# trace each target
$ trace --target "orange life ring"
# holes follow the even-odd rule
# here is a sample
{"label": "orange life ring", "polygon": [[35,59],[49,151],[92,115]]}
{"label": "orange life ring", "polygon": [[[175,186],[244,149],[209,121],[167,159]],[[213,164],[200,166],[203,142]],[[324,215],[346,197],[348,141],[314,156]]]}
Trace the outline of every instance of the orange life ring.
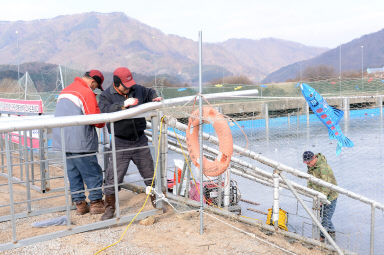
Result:
{"label": "orange life ring", "polygon": [[[222,174],[228,168],[233,152],[233,140],[230,128],[225,117],[220,113],[212,107],[204,106],[203,109],[203,122],[212,124],[218,137],[219,141],[219,150],[220,152],[218,156],[214,161],[210,160],[203,156],[203,171],[204,175],[213,177]],[[186,136],[189,154],[192,161],[196,167],[199,167],[199,159],[200,155],[198,135],[199,135],[199,109],[194,111],[189,119],[188,126],[186,133]]]}

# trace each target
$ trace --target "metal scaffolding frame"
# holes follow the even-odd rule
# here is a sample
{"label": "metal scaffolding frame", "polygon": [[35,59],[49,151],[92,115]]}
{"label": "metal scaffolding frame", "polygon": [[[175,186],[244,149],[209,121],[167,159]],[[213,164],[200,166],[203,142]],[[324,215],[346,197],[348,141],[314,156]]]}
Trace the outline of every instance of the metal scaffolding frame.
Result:
{"label": "metal scaffolding frame", "polygon": [[[113,225],[117,223],[125,223],[132,219],[132,215],[121,215],[120,208],[117,207],[116,218],[101,222],[97,222],[77,227],[70,226],[70,212],[73,208],[69,200],[70,194],[66,174],[65,155],[62,151],[62,158],[64,166],[64,187],[61,191],[65,190],[66,205],[62,206],[40,210],[35,210],[31,205],[35,200],[28,195],[25,201],[26,207],[26,212],[20,213],[15,213],[15,206],[21,203],[15,203],[13,196],[13,184],[23,184],[28,192],[35,186],[42,192],[54,192],[59,190],[49,189],[50,172],[48,167],[50,162],[54,162],[58,159],[50,159],[47,151],[35,154],[33,149],[29,149],[25,138],[24,145],[19,148],[12,148],[9,140],[10,132],[24,132],[24,136],[33,130],[38,129],[42,134],[49,128],[93,124],[104,122],[110,122],[112,126],[114,122],[127,118],[147,116],[151,118],[149,125],[152,129],[152,133],[147,133],[152,137],[153,145],[156,152],[159,135],[163,142],[160,146],[161,153],[160,168],[156,177],[156,194],[162,194],[162,189],[166,180],[166,151],[169,149],[177,152],[181,152],[178,144],[166,138],[171,137],[175,138],[174,134],[165,129],[159,134],[159,119],[162,113],[155,110],[184,103],[196,97],[188,97],[165,100],[160,103],[149,103],[127,110],[113,113],[78,116],[62,117],[44,116],[28,117],[28,122],[24,119],[8,121],[0,121],[0,137],[2,167],[0,175],[8,177],[10,203],[3,206],[9,206],[11,213],[0,217],[0,221],[11,221],[12,227],[12,242],[0,244],[0,250],[6,250],[30,244],[63,236]],[[275,169],[276,173],[272,174],[232,156],[231,169],[232,173],[269,186],[275,185],[275,189],[281,187],[291,190],[294,194],[298,192],[316,201],[328,202],[324,195],[308,188],[287,180],[281,175],[282,171],[329,188],[339,193],[361,202],[371,205],[371,230],[370,234],[371,254],[373,254],[374,236],[375,209],[384,210],[384,205],[380,203],[332,184],[327,183],[299,170],[285,165],[256,153],[234,145],[234,150],[241,155],[257,161],[268,167]],[[67,230],[20,240],[18,240],[16,232],[16,219],[61,211],[65,211],[68,218]],[[241,91],[237,92],[204,95],[205,98],[226,98],[234,96],[249,95],[257,92],[253,91]],[[174,127],[182,131],[186,131],[186,125],[182,124],[171,118],[166,118],[165,123],[170,127]],[[36,180],[33,175],[29,175],[35,162],[42,165],[44,171],[40,171],[40,179]],[[116,175],[116,164],[114,142],[110,151],[103,150],[96,155],[102,156],[111,153],[114,164],[114,170]],[[23,169],[18,178],[13,175],[13,163],[19,159],[19,165],[23,165]],[[202,145],[203,151],[208,153],[207,158],[217,155],[218,151],[206,145]],[[216,137],[203,133],[201,137],[211,143],[218,144]],[[140,215],[144,217],[158,213],[158,210],[151,210]],[[182,148],[186,150],[185,138],[179,135]],[[43,134],[41,147],[45,151],[47,141]],[[334,245],[336,252],[343,253],[338,247]],[[316,220],[317,216],[313,220],[320,229],[321,227]],[[101,148],[108,143],[103,139]],[[277,204],[279,199],[277,192],[275,199]],[[102,137],[106,139],[107,134],[103,133]],[[18,154],[19,158],[11,158]],[[62,130],[62,139],[65,134]],[[158,209],[162,206],[159,202]],[[117,188],[117,182],[113,185]],[[275,221],[278,215],[274,215]],[[276,181],[281,178],[282,182]],[[113,132],[111,138],[114,139]]]}

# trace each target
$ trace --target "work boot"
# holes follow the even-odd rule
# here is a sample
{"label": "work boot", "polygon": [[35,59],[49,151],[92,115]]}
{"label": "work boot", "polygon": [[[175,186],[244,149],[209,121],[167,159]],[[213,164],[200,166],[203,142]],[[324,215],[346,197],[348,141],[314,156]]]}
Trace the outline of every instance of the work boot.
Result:
{"label": "work boot", "polygon": [[115,204],[116,200],[115,198],[115,194],[111,195],[105,195],[105,211],[101,218],[101,220],[105,220],[113,218],[115,211]]}
{"label": "work boot", "polygon": [[152,194],[150,196],[152,206],[155,208],[156,208],[156,195]]}
{"label": "work boot", "polygon": [[328,232],[328,233],[335,242],[336,242],[336,236],[335,232]]}
{"label": "work boot", "polygon": [[90,214],[101,214],[105,212],[104,203],[102,199],[97,200],[91,201],[90,206]]}
{"label": "work boot", "polygon": [[76,215],[83,215],[89,212],[89,207],[86,201],[82,200],[84,201],[79,201],[75,202],[76,206]]}

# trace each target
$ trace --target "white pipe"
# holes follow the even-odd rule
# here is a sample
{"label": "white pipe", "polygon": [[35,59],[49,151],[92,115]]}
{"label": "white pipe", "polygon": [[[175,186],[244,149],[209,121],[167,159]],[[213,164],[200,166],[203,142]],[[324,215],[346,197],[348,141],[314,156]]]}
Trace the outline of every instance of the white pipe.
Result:
{"label": "white pipe", "polygon": [[328,240],[330,243],[336,250],[339,255],[343,255],[344,254],[337,244],[336,243],[331,237],[327,231],[321,224],[318,219],[314,216],[310,209],[305,205],[303,201],[300,197],[296,191],[292,186],[289,180],[288,180],[282,175],[280,175],[280,176],[285,183],[287,184],[294,195],[303,207],[308,214],[312,219],[314,223],[318,226],[324,235]]}
{"label": "white pipe", "polygon": [[[227,173],[229,174],[225,174],[225,178],[224,193],[224,207],[227,208],[230,206],[230,184],[231,176],[230,178],[231,171],[230,166],[227,170]],[[221,181],[219,184],[221,188]],[[218,195],[221,196],[221,194]]]}
{"label": "white pipe", "polygon": [[[270,159],[266,157],[249,150],[243,148],[237,145],[233,145],[234,151],[240,153],[240,155],[254,159],[272,168],[290,173],[300,178],[306,179],[312,182],[328,188],[339,193],[360,201],[366,203],[370,205],[375,204],[376,208],[380,209],[384,211],[384,206],[383,204],[348,190],[324,181],[313,176],[307,173]],[[180,130],[186,131],[187,126],[181,123],[177,122],[173,119],[170,119],[168,122],[169,126],[172,126]],[[215,144],[218,144],[218,138],[204,133],[203,138]]]}
{"label": "white pipe", "polygon": [[[237,221],[246,223],[250,225],[258,227],[269,231],[278,233],[284,236],[296,239],[306,243],[310,244],[330,250],[334,250],[334,247],[328,245],[320,242],[300,235],[292,232],[286,231],[276,231],[273,227],[246,217],[242,217],[241,215],[237,215],[231,212],[217,208],[211,206],[205,205],[205,210],[213,212],[219,215],[222,215],[228,217]],[[199,207],[199,202],[179,196],[175,196],[171,193],[167,193],[167,198],[174,201],[177,201],[184,204],[190,205],[194,207]],[[358,254],[350,252],[345,250],[346,254],[356,255]]]}
{"label": "white pipe", "polygon": [[[137,115],[146,113],[150,111],[158,109],[162,107],[167,107],[180,104],[184,104],[187,100],[191,100],[195,98],[195,96],[191,96],[187,97],[184,97],[172,99],[168,99],[161,102],[152,102],[140,105],[136,107],[129,109],[111,113],[107,113],[87,115],[56,117],[50,116],[52,117],[39,116],[35,118],[31,119],[27,122],[21,118],[19,120],[15,120],[10,123],[0,123],[0,132],[6,132],[27,130],[34,129],[48,128],[72,126],[76,126],[118,121],[123,119],[137,117]],[[258,92],[257,90],[246,90],[242,91],[218,93],[204,95],[204,98],[209,99],[229,98],[234,96],[254,94]]]}
{"label": "white pipe", "polygon": [[[272,174],[261,169],[246,162],[235,157],[232,157],[231,160],[232,165],[231,171],[235,174],[270,186],[273,186],[272,180],[273,178]],[[330,204],[325,195],[324,194],[314,190],[293,182],[292,185],[302,194],[313,198],[317,198],[324,203]],[[179,144],[169,141],[168,147],[172,150],[177,152],[183,155],[183,151],[179,148]],[[179,141],[183,143],[182,146],[184,152],[187,151],[185,143],[187,139],[181,135],[177,135]],[[217,156],[219,152],[216,150],[207,146],[204,146],[204,151],[208,151]],[[168,130],[168,136],[176,138],[175,134]],[[147,128],[151,129],[151,123],[147,122]],[[149,131],[145,131],[147,136],[151,135]],[[270,180],[268,184],[265,183],[266,180]],[[242,166],[242,168],[236,166],[235,164]],[[287,188],[286,186],[282,185],[282,187]],[[262,177],[265,180],[261,180]],[[148,138],[151,140],[151,137]]]}
{"label": "white pipe", "polygon": [[279,175],[277,170],[274,170],[273,177],[274,190],[273,195],[273,204],[272,217],[272,221],[276,229],[278,227],[279,213]]}
{"label": "white pipe", "polygon": [[204,200],[203,173],[203,137],[202,139],[203,131],[203,112],[202,93],[203,95],[202,88],[202,31],[199,31],[199,97],[198,95],[199,101],[199,150],[200,154],[199,157],[200,179],[200,234],[202,235],[204,231],[203,230],[203,222]]}

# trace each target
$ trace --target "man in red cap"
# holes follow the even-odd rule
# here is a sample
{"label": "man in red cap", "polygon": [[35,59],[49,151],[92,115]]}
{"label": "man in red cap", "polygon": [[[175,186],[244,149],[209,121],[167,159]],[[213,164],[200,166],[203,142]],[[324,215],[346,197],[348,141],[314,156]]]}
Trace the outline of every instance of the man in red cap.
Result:
{"label": "man in red cap", "polygon": [[[64,127],[64,136],[68,179],[70,183],[71,197],[77,208],[76,213],[82,215],[88,212],[92,214],[99,214],[104,213],[104,204],[102,198],[102,170],[98,163],[96,155],[94,153],[98,151],[98,137],[95,127],[102,128],[105,124],[100,122],[99,124],[79,126]],[[55,116],[66,116],[79,115],[98,114],[100,112],[94,92],[96,88],[103,90],[102,85],[104,78],[103,74],[97,70],[90,70],[81,77],[76,77],[73,83],[63,89],[59,95],[55,111]],[[54,128],[52,137],[53,143],[53,148],[62,151],[61,128]],[[88,189],[94,189],[89,192],[90,208],[86,201],[86,197],[84,193],[84,182]],[[93,154],[88,156],[87,154]]]}
{"label": "man in red cap", "polygon": [[[131,159],[137,167],[147,186],[150,186],[154,172],[153,160],[148,145],[148,140],[144,133],[146,126],[146,120],[143,118],[126,119],[115,122],[114,125],[116,153],[118,184],[122,183]],[[120,111],[142,104],[150,102],[158,102],[163,99],[157,96],[156,91],[151,88],[147,88],[135,82],[129,69],[125,67],[118,67],[113,74],[113,84],[101,94],[99,103],[101,111],[105,113]],[[109,161],[105,174],[105,185],[108,186],[104,189],[105,197],[105,212],[101,219],[104,220],[113,218],[115,210],[115,195],[113,167],[112,159]],[[111,127],[107,123],[108,130],[111,134]],[[154,203],[154,196],[151,195],[152,203]]]}

